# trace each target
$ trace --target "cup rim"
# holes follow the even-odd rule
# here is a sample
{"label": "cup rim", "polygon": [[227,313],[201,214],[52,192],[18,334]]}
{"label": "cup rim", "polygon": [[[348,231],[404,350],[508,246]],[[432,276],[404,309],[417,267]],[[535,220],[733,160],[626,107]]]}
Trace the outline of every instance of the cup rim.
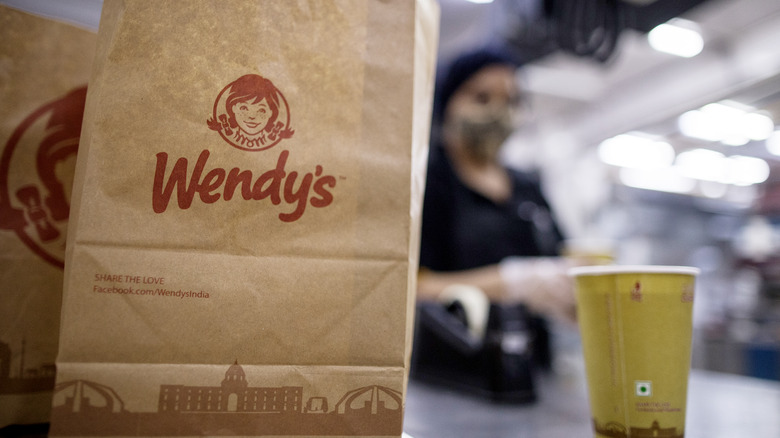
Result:
{"label": "cup rim", "polygon": [[570,268],[567,274],[572,277],[592,275],[631,274],[677,274],[698,276],[700,272],[699,268],[684,266],[645,265],[644,265],[595,265],[591,266],[585,266]]}

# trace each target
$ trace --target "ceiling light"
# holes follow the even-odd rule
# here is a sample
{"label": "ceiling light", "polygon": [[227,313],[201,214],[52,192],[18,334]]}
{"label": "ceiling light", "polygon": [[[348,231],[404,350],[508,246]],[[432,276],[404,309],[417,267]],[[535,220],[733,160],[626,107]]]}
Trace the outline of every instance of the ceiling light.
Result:
{"label": "ceiling light", "polygon": [[780,156],[780,129],[772,133],[766,140],[766,148],[772,155]]}
{"label": "ceiling light", "polygon": [[727,158],[726,165],[726,182],[736,185],[744,186],[762,183],[767,180],[770,174],[770,168],[766,161],[760,158],[745,156],[732,156]]}
{"label": "ceiling light", "polygon": [[708,198],[716,199],[721,198],[725,196],[728,190],[728,185],[719,182],[709,181],[701,181],[699,187],[701,194]]}
{"label": "ceiling light", "polygon": [[764,140],[770,137],[774,130],[774,122],[772,118],[764,114],[755,112],[744,114],[740,121],[741,129],[742,133],[752,140]]}
{"label": "ceiling light", "polygon": [[598,155],[602,162],[620,167],[648,169],[670,167],[675,157],[674,149],[669,143],[652,139],[637,133],[630,133],[616,136],[603,141],[598,148]]}
{"label": "ceiling light", "polygon": [[767,180],[770,174],[770,168],[766,161],[760,158],[738,155],[727,157],[723,154],[712,150],[704,149],[697,149],[684,152],[678,155],[674,167],[681,175],[700,180],[742,186],[747,186],[761,183]]}
{"label": "ceiling light", "polygon": [[765,114],[735,102],[724,101],[722,102],[708,104],[699,109],[686,112],[678,118],[678,126],[682,135],[707,141],[718,142],[732,146],[741,146],[752,140],[763,140],[768,138],[774,130],[774,122],[772,118]]}
{"label": "ceiling light", "polygon": [[687,194],[692,192],[696,185],[696,181],[690,178],[681,175],[672,168],[660,169],[636,169],[622,168],[619,174],[619,178],[622,184],[631,187],[650,190],[681,194]]}
{"label": "ceiling light", "polygon": [[678,19],[674,19],[653,28],[648,34],[648,40],[652,48],[658,51],[682,57],[690,58],[698,54],[702,51],[704,44],[703,38],[694,23],[686,20]]}
{"label": "ceiling light", "polygon": [[752,139],[742,134],[734,132],[730,133],[726,133],[720,140],[721,143],[728,146],[742,146],[748,143]]}
{"label": "ceiling light", "polygon": [[722,136],[720,132],[721,128],[711,121],[713,120],[700,110],[692,110],[681,115],[678,119],[678,126],[682,134],[689,137],[696,138],[707,141],[719,141]]}
{"label": "ceiling light", "polygon": [[674,167],[679,171],[681,175],[691,178],[707,181],[713,181],[720,182],[725,178],[727,165],[725,157],[722,153],[707,149],[694,149],[682,153],[677,156]]}

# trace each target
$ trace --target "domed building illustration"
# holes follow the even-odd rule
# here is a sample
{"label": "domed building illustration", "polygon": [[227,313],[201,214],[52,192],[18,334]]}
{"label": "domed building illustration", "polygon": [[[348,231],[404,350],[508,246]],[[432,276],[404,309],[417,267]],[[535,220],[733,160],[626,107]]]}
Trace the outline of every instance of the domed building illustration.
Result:
{"label": "domed building illustration", "polygon": [[161,385],[160,390],[158,412],[247,412],[280,413],[301,412],[303,403],[303,388],[286,386],[280,387],[249,387],[244,370],[236,361],[226,372],[220,386],[216,387],[202,386],[168,385]]}

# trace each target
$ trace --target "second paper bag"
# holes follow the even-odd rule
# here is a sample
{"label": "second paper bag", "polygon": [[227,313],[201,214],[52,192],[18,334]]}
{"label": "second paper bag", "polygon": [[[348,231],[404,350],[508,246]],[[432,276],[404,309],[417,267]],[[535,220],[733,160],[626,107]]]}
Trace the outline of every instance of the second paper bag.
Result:
{"label": "second paper bag", "polygon": [[435,54],[437,8],[428,1],[251,2],[237,1],[160,2],[106,0],[103,7],[94,72],[91,78],[75,179],[51,435],[87,435],[400,436],[410,348],[420,213]]}

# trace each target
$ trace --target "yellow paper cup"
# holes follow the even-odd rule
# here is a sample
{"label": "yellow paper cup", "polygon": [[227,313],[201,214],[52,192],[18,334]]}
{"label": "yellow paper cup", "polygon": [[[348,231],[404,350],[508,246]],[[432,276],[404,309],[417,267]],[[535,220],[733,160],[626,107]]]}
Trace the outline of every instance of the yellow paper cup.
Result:
{"label": "yellow paper cup", "polygon": [[575,280],[578,318],[581,334],[594,434],[595,438],[684,437],[687,385],[691,359],[692,315],[695,279],[699,272],[697,268],[665,266],[591,266],[571,269],[570,274]]}

